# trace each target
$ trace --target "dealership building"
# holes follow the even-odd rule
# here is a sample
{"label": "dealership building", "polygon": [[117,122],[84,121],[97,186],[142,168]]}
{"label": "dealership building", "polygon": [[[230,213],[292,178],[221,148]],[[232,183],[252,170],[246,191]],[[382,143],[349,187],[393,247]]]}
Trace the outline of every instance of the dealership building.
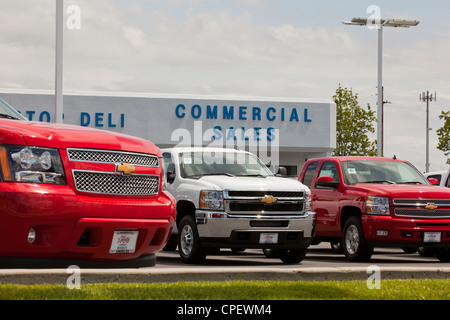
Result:
{"label": "dealership building", "polygon": [[[131,135],[152,141],[156,145],[161,148],[177,146],[202,146],[227,147],[245,149],[257,154],[274,171],[280,166],[286,167],[290,176],[297,177],[305,161],[310,158],[330,155],[336,147],[336,106],[332,100],[310,100],[302,99],[184,95],[169,95],[122,93],[66,93],[64,95],[64,123],[107,130]],[[0,93],[1,98],[15,108],[31,121],[54,122],[55,106],[54,91],[22,91],[3,89]]]}

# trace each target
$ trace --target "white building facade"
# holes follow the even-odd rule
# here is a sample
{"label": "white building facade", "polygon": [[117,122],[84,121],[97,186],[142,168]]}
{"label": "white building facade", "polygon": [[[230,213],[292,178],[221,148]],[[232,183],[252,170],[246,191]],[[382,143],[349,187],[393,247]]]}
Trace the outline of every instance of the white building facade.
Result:
{"label": "white building facade", "polygon": [[[294,177],[298,175],[306,159],[329,155],[333,152],[336,146],[336,106],[332,100],[308,100],[300,99],[181,95],[66,93],[64,97],[64,123],[113,131],[127,134],[149,140],[161,148],[176,146],[203,146],[226,147],[245,149],[257,154],[274,172],[279,165],[288,168],[288,175]],[[54,122],[55,100],[53,92],[9,91],[0,92],[0,97],[18,110],[30,121]]]}

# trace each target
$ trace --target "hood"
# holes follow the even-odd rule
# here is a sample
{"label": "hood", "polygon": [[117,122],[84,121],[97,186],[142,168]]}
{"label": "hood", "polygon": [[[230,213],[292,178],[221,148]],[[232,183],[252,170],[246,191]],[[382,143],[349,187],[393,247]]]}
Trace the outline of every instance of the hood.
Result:
{"label": "hood", "polygon": [[0,132],[10,133],[14,132],[16,136],[13,143],[4,140],[3,143],[14,144],[18,142],[17,135],[21,136],[27,145],[32,146],[65,149],[69,147],[78,148],[106,149],[111,150],[120,150],[134,152],[143,152],[161,155],[159,149],[152,143],[146,140],[123,134],[103,130],[72,125],[37,122],[30,121],[12,120],[1,119],[0,124]]}
{"label": "hood", "polygon": [[434,185],[422,185],[400,184],[373,184],[375,183],[360,184],[362,183],[352,186],[352,189],[359,191],[365,192],[369,195],[389,197],[396,198],[412,198],[416,199],[425,198],[443,198],[450,199],[450,188],[436,186]]}
{"label": "hood", "polygon": [[198,182],[204,185],[208,184],[212,189],[219,190],[238,190],[242,191],[246,190],[251,191],[265,191],[269,190],[274,191],[280,191],[309,190],[307,187],[298,181],[292,179],[272,176],[266,177],[231,177],[223,175],[212,175],[208,176],[204,176],[198,179]]}

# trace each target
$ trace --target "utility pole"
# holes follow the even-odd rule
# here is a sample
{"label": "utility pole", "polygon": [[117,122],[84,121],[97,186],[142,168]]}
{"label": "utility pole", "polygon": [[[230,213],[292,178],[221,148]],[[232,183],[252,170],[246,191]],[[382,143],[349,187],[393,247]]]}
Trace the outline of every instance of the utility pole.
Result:
{"label": "utility pole", "polygon": [[56,0],[56,36],[55,55],[56,55],[55,68],[55,123],[63,123],[63,27],[64,5],[64,0]]}
{"label": "utility pole", "polygon": [[429,128],[429,102],[434,100],[435,102],[436,100],[436,91],[434,95],[434,96],[427,91],[426,94],[424,91],[423,93],[419,95],[419,100],[425,102],[426,102],[426,155],[425,172],[428,173],[430,164],[429,161],[429,132],[432,128]]}
{"label": "utility pole", "polygon": [[392,102],[386,101],[384,99],[384,87],[382,87],[381,93],[382,91],[382,96],[381,100],[382,102],[382,106],[381,127],[381,157],[384,157],[384,105],[388,103],[390,104]]}

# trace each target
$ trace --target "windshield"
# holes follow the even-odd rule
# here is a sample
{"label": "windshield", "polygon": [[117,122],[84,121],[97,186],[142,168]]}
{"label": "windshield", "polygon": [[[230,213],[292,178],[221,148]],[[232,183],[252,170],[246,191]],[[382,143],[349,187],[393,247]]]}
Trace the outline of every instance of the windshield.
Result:
{"label": "windshield", "polygon": [[220,151],[215,152],[211,151],[203,152],[188,152],[180,153],[181,175],[184,177],[201,177],[207,175],[247,176],[267,177],[272,175],[269,169],[255,156],[251,154],[228,151],[224,152]]}
{"label": "windshield", "polygon": [[358,160],[356,161],[348,161],[342,162],[342,169],[345,183],[348,185],[353,185],[359,183],[381,183],[394,184],[392,183],[401,184],[430,184],[427,179],[422,176],[418,170],[408,163],[399,161],[362,160]]}
{"label": "windshield", "polygon": [[4,118],[22,120],[26,120],[26,118],[24,117],[17,111],[0,98],[0,118]]}

